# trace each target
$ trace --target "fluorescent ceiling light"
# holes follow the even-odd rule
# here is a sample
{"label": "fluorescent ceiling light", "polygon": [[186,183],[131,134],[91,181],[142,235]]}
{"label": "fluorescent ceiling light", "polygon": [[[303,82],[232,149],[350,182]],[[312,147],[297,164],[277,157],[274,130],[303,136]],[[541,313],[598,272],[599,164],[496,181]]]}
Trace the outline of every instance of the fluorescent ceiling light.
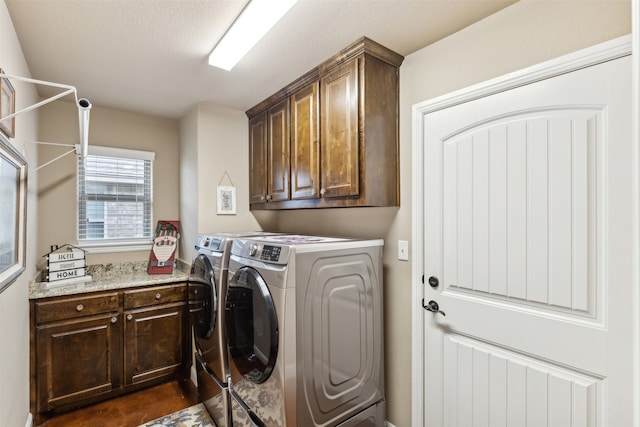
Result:
{"label": "fluorescent ceiling light", "polygon": [[230,71],[248,51],[266,34],[293,5],[298,0],[251,0],[209,56],[209,64],[213,66]]}

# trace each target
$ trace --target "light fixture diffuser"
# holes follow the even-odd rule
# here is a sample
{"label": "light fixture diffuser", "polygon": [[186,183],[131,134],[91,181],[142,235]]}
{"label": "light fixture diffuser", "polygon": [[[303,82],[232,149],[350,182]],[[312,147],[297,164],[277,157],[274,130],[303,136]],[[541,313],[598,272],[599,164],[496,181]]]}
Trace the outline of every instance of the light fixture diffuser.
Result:
{"label": "light fixture diffuser", "polygon": [[251,48],[266,34],[293,5],[298,0],[251,0],[227,32],[209,55],[209,64],[225,70],[230,71]]}

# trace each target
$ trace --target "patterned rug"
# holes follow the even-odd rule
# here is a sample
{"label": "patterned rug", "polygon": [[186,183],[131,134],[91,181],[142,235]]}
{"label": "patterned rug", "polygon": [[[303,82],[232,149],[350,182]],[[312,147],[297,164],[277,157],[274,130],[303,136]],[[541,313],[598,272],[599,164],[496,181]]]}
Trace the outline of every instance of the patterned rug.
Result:
{"label": "patterned rug", "polygon": [[185,409],[157,419],[142,425],[138,427],[215,427],[214,423],[211,419],[204,405],[201,403]]}

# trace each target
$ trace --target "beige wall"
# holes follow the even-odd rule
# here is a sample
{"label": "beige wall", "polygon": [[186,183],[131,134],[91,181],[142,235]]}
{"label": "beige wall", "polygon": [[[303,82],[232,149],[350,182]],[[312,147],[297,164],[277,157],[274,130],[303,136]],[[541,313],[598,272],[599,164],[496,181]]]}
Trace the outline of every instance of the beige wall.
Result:
{"label": "beige wall", "polygon": [[[179,122],[95,107],[91,111],[89,144],[156,151],[154,219],[180,219],[183,224],[182,259],[189,259],[194,235],[200,231],[253,229],[384,238],[385,322],[387,419],[397,427],[411,426],[411,263],[396,260],[397,240],[412,240],[411,172],[411,106],[416,103],[630,32],[630,1],[561,1],[523,0],[483,21],[407,57],[401,68],[401,120],[400,124],[401,204],[400,208],[365,208],[271,212],[248,212],[247,127],[244,114],[202,103]],[[5,425],[24,426],[28,410],[28,326],[27,281],[35,275],[35,263],[48,249],[50,244],[75,242],[75,162],[72,155],[30,176],[30,186],[38,182],[39,206],[32,190],[29,202],[27,271],[16,283],[0,295],[0,341],[4,344],[0,357],[0,418]],[[71,102],[56,102],[40,112],[40,135],[35,132],[38,113],[29,113],[18,121],[18,138],[77,143],[77,110]],[[8,71],[28,75],[28,70],[3,0],[0,4],[0,65]],[[226,169],[237,188],[238,214],[232,217],[217,216],[209,210],[215,205],[215,189]],[[89,264],[133,259],[148,260],[148,252],[90,255]],[[55,156],[49,147],[37,152],[29,147],[27,153],[31,168]],[[32,89],[20,90],[19,104],[35,97]],[[36,212],[38,216],[39,235],[36,227]]]}
{"label": "beige wall", "polygon": [[[154,191],[153,216],[154,221],[179,219],[179,121],[103,108],[94,105],[90,111],[89,145],[136,149],[155,152],[153,187]],[[76,228],[76,164],[77,156],[72,154],[43,167],[39,172],[39,235],[37,253],[41,256],[49,252],[51,244],[77,243]],[[78,111],[73,101],[57,101],[41,108],[39,141],[72,144],[76,144],[79,138]],[[149,251],[87,254],[88,264],[144,260],[148,260]],[[67,147],[42,146],[38,148],[40,165],[65,152]]]}
{"label": "beige wall", "polygon": [[180,204],[179,208],[180,212],[182,233],[179,243],[180,258],[184,260],[191,260],[193,251],[193,244],[198,228],[197,222],[199,205],[198,202],[198,134],[197,130],[198,116],[198,109],[194,107],[180,122],[180,144],[179,148],[180,154]]}
{"label": "beige wall", "polygon": [[[181,250],[183,260],[191,260],[193,253],[193,242],[197,233],[222,231],[226,232],[264,230],[273,229],[274,223],[266,215],[260,224],[249,210],[248,179],[248,121],[244,113],[204,102],[198,105],[186,116],[182,119],[180,127],[181,141],[181,189],[180,212],[184,223]],[[218,185],[236,187],[236,215],[217,215],[217,189]]]}
{"label": "beige wall", "polygon": [[385,290],[385,351],[387,420],[398,427],[411,426],[411,353],[412,291],[411,263],[397,260],[397,240],[412,240],[412,207],[411,203],[412,179],[412,136],[411,109],[413,104],[541,62],[631,32],[630,1],[550,1],[524,0],[464,30],[406,57],[400,72],[400,132],[401,208],[362,208],[319,211],[292,211],[278,213],[278,229],[288,231],[385,238],[384,270]]}
{"label": "beige wall", "polygon": [[[2,346],[0,353],[0,425],[25,427],[29,413],[29,327],[28,282],[36,274],[35,261],[36,255],[35,246],[27,243],[26,252],[26,271],[9,287],[0,294],[0,342]],[[0,4],[0,67],[8,74],[30,77],[30,73],[17,38],[4,0]],[[10,141],[21,153],[27,154],[28,168],[32,168],[33,163],[37,161],[35,153],[26,153],[23,141],[36,139],[38,111],[34,111],[20,115],[16,119],[16,137]],[[29,170],[27,202],[27,241],[31,242],[37,239],[36,219],[38,210],[36,191],[37,176]],[[39,101],[33,87],[28,84],[13,82],[16,93],[16,109],[20,110]]]}

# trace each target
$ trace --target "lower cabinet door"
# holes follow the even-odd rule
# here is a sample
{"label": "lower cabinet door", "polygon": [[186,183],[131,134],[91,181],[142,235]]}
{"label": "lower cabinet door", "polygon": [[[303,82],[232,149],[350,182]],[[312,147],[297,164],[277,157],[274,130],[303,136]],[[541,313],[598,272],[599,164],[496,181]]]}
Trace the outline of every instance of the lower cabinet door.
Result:
{"label": "lower cabinet door", "polygon": [[117,313],[79,318],[65,321],[48,323],[37,326],[36,330],[37,362],[37,394],[38,412],[47,411],[71,404],[78,404],[84,399],[108,393],[121,386],[121,319]]}
{"label": "lower cabinet door", "polygon": [[139,309],[125,311],[124,330],[124,364],[125,386],[133,385],[150,381],[171,378],[181,371],[187,371],[189,366],[187,359],[189,341],[184,339],[185,335],[184,330],[186,326],[186,307],[185,302],[167,304]]}

